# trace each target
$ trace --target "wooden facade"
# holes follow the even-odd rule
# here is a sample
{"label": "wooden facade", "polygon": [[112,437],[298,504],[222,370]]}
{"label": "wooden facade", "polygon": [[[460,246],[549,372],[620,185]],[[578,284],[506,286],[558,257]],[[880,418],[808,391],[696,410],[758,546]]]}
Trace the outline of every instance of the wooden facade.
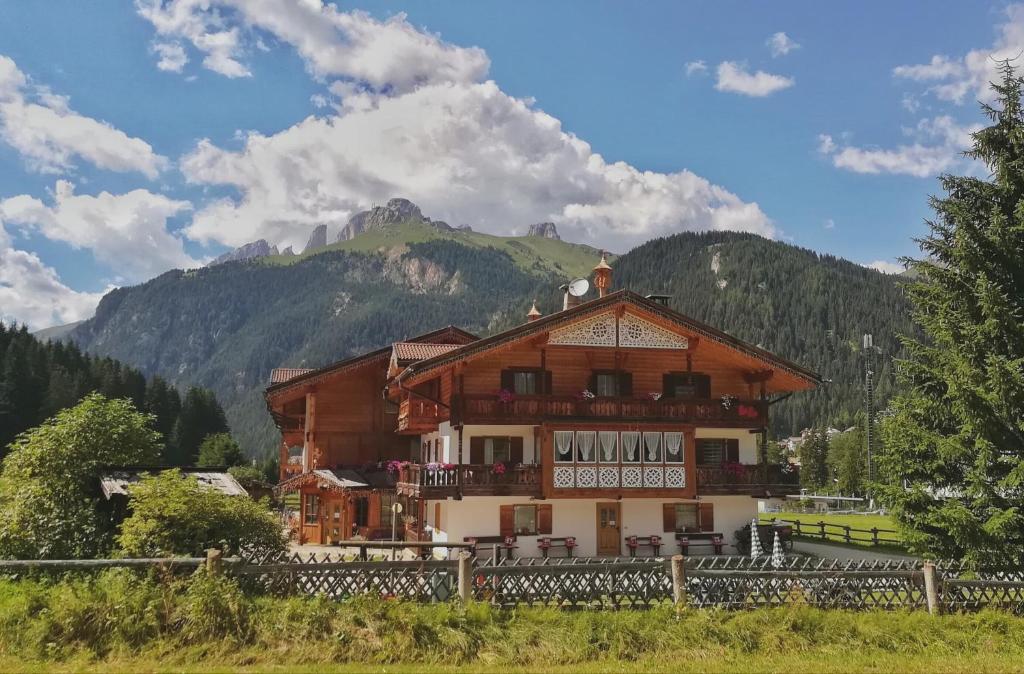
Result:
{"label": "wooden facade", "polygon": [[[320,369],[301,373],[273,384],[267,391],[267,405],[282,432],[282,488],[299,490],[302,495],[302,539],[322,543],[343,536],[389,537],[390,515],[381,515],[381,502],[402,504],[401,525],[394,527],[403,537],[421,539],[441,530],[441,502],[481,496],[518,497],[529,500],[589,499],[605,503],[631,499],[699,500],[702,495],[778,495],[796,490],[795,474],[768,464],[760,451],[740,463],[737,438],[758,438],[761,452],[772,397],[810,388],[820,380],[815,374],[627,291],[619,291],[548,316],[532,319],[517,328],[482,339],[455,328],[443,329]],[[721,428],[722,452],[703,451],[717,463],[701,465],[697,445]],[[604,548],[612,548],[607,529],[614,513],[608,505],[596,511]],[[394,485],[366,479],[365,475],[387,473]]]}

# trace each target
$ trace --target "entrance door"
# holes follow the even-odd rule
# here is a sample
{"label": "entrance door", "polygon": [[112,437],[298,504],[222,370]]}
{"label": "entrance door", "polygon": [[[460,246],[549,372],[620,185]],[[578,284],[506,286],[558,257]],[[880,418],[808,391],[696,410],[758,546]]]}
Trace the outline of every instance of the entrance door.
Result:
{"label": "entrance door", "polygon": [[606,503],[598,502],[597,507],[597,554],[617,556],[620,554],[621,530],[620,503],[616,502]]}
{"label": "entrance door", "polygon": [[332,544],[338,541],[346,540],[344,533],[344,510],[343,499],[336,499],[328,501],[326,517],[324,524],[326,544]]}

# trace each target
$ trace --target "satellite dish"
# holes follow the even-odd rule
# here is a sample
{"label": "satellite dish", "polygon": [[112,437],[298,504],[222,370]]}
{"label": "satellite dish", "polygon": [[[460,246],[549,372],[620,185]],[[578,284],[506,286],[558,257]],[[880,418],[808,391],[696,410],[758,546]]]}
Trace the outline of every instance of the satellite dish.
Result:
{"label": "satellite dish", "polygon": [[586,279],[580,278],[570,282],[568,290],[571,295],[575,297],[581,297],[587,293],[589,289],[589,283]]}

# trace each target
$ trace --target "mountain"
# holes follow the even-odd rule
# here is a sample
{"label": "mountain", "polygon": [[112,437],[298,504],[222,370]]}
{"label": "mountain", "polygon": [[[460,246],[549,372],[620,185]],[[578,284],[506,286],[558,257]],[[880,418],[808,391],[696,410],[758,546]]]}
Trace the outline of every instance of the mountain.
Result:
{"label": "mountain", "polygon": [[259,240],[245,244],[214,259],[208,266],[212,266],[222,264],[228,262],[248,260],[279,254],[278,250],[276,246],[271,246],[264,238]]}
{"label": "mountain", "polygon": [[[415,209],[394,201],[356,221],[367,228],[350,240],[333,243],[309,255],[275,255],[185,272],[173,270],[139,286],[114,290],[102,299],[95,317],[73,330],[70,337],[90,352],[115,357],[181,386],[196,384],[212,388],[224,406],[233,432],[249,453],[256,454],[272,450],[276,439],[261,396],[272,367],[315,367],[450,323],[485,335],[523,322],[534,296],[544,314],[562,306],[557,286],[572,277],[587,276],[600,257],[596,249],[540,236],[498,237],[475,232],[440,229]],[[670,295],[674,308],[821,372],[834,382],[811,394],[800,394],[776,408],[773,432],[786,436],[816,422],[846,423],[861,406],[862,355],[860,334],[871,331],[883,353],[875,356],[879,400],[892,392],[888,359],[899,351],[895,333],[910,331],[907,306],[895,278],[840,259],[747,234],[716,232],[703,234],[686,233],[653,241],[613,260],[614,286]]]}
{"label": "mountain", "polygon": [[327,225],[319,225],[314,229],[309,238],[303,251],[305,253],[309,253],[324,247],[327,245]]}
{"label": "mountain", "polygon": [[527,236],[532,236],[561,240],[554,223],[548,222],[539,223],[529,225]]}
{"label": "mountain", "polygon": [[365,232],[384,229],[391,225],[402,223],[417,223],[429,225],[443,231],[452,231],[451,227],[443,221],[434,221],[423,215],[419,207],[407,199],[399,198],[394,198],[389,200],[385,206],[378,206],[354,215],[338,235],[337,241],[348,241]]}
{"label": "mountain", "polygon": [[70,332],[85,321],[76,321],[67,324],[49,327],[38,330],[32,333],[36,338],[42,341],[55,340],[60,340],[67,336]]}

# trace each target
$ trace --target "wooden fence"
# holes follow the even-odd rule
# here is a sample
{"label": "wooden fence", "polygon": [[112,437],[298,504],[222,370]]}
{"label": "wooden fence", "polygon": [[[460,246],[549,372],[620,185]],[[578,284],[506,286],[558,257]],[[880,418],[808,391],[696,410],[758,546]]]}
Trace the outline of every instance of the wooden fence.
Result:
{"label": "wooden fence", "polygon": [[873,547],[882,545],[895,546],[903,546],[902,540],[895,536],[900,532],[893,530],[873,528],[869,529],[862,529],[820,521],[816,523],[803,522],[799,520],[777,519],[772,517],[772,522],[791,525],[795,536],[854,544],[866,544]]}
{"label": "wooden fence", "polygon": [[324,556],[283,555],[272,558],[240,557],[222,558],[218,550],[203,558],[43,561],[0,561],[0,575],[79,572],[116,567],[189,571],[204,566],[212,573],[232,573],[247,589],[279,595],[320,595],[339,600],[363,594],[425,602],[442,602],[455,599],[483,601],[502,607],[537,605],[577,609],[644,608],[669,602],[699,608],[740,609],[798,604],[840,609],[926,609],[933,613],[998,608],[1024,615],[1024,569],[976,569],[955,561],[923,562],[912,560],[861,562],[792,557],[777,565],[769,558],[717,557],[622,559],[513,559],[498,564],[478,563],[466,553],[457,560],[376,561],[343,560]]}

